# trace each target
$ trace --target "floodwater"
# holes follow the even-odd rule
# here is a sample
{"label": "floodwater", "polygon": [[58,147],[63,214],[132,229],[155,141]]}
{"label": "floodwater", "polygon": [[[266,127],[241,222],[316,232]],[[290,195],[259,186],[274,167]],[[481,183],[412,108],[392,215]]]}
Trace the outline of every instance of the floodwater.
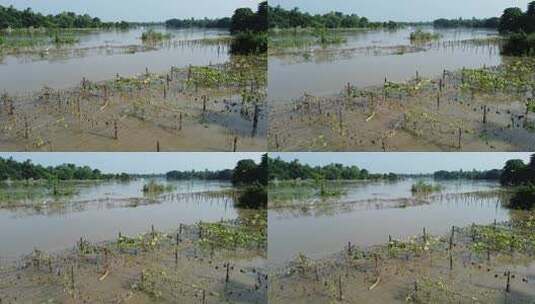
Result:
{"label": "floodwater", "polygon": [[[142,189],[148,180],[141,179],[127,182],[116,182],[88,183],[79,187],[79,193],[67,199],[68,202],[56,207],[52,207],[52,200],[44,198],[35,203],[41,207],[6,209],[0,209],[0,258],[14,259],[21,255],[30,253],[34,248],[49,251],[55,251],[73,247],[81,237],[93,242],[115,239],[120,232],[125,235],[133,235],[150,231],[152,225],[159,231],[167,232],[178,228],[179,224],[193,224],[201,221],[210,222],[237,218],[238,210],[234,208],[232,196],[211,196],[201,194],[210,191],[226,190],[231,187],[230,183],[211,181],[171,181],[159,180],[158,183],[168,183],[174,185],[174,190],[155,197],[144,197]],[[152,203],[134,205],[142,198],[153,199]]]}
{"label": "floodwater", "polygon": [[80,42],[62,51],[56,51],[53,46],[49,52],[40,52],[36,54],[28,54],[8,55],[0,58],[0,92],[6,91],[11,94],[22,93],[38,90],[45,86],[56,88],[66,88],[79,84],[83,77],[91,81],[100,81],[113,78],[117,75],[130,76],[143,73],[147,69],[153,73],[160,73],[168,70],[172,67],[184,67],[190,65],[206,65],[226,62],[229,58],[227,47],[214,44],[187,43],[188,41],[229,35],[228,31],[209,29],[167,29],[163,27],[152,27],[159,32],[166,32],[173,35],[172,41],[144,49],[141,39],[142,33],[148,29],[140,27],[122,31],[118,30],[100,31],[85,33],[79,35]]}
{"label": "floodwater", "polygon": [[435,32],[443,35],[440,39],[428,44],[411,49],[410,34],[417,28],[410,27],[398,30],[378,30],[345,32],[337,35],[345,37],[347,42],[338,46],[328,46],[323,50],[317,47],[307,50],[290,50],[269,56],[269,100],[285,101],[297,98],[305,93],[315,95],[327,95],[339,93],[348,82],[360,88],[383,84],[385,77],[390,81],[401,82],[415,76],[417,71],[421,77],[435,77],[441,75],[444,69],[451,70],[499,65],[502,61],[497,43],[460,43],[477,39],[483,39],[497,35],[497,31],[476,29],[443,29],[423,28],[423,30]]}
{"label": "floodwater", "polygon": [[412,198],[411,185],[418,181],[411,179],[394,182],[358,182],[352,186],[346,184],[347,192],[336,201],[341,202],[353,202],[342,206],[290,209],[286,208],[270,209],[268,215],[268,236],[269,240],[268,255],[274,265],[280,265],[293,259],[299,252],[317,259],[340,251],[349,241],[356,246],[365,247],[387,243],[390,234],[393,238],[404,239],[422,233],[424,226],[431,235],[442,235],[447,233],[453,225],[460,227],[476,224],[488,224],[496,221],[501,222],[509,219],[509,211],[501,205],[499,196],[489,195],[479,196],[462,194],[495,190],[499,187],[498,183],[473,181],[440,181],[444,191],[422,198],[430,203],[402,208],[385,208],[378,202],[385,200]]}

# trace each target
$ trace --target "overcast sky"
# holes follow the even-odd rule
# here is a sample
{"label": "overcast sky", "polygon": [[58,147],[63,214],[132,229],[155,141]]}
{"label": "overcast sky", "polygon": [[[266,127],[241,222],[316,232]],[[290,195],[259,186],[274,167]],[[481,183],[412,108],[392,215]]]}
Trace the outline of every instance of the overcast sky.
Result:
{"label": "overcast sky", "polygon": [[194,153],[0,153],[0,157],[7,158],[12,156],[15,160],[22,161],[29,159],[33,162],[47,166],[51,165],[54,166],[66,163],[72,163],[80,166],[87,165],[107,173],[119,173],[123,172],[130,173],[146,174],[157,173],[165,173],[172,170],[191,170],[193,169],[198,171],[207,169],[211,170],[230,169],[234,168],[237,162],[242,159],[252,159],[259,163],[262,153],[207,153]]}
{"label": "overcast sky", "polygon": [[289,161],[297,159],[302,163],[313,165],[326,165],[332,163],[340,163],[346,165],[355,165],[362,169],[366,169],[374,173],[386,173],[390,172],[399,173],[431,173],[440,170],[470,170],[475,169],[480,170],[497,169],[501,169],[506,161],[510,159],[523,159],[527,164],[531,153],[401,153],[389,152],[387,153],[270,153],[270,157],[280,157],[284,160]]}
{"label": "overcast sky", "polygon": [[233,13],[235,9],[242,7],[250,7],[256,9],[259,0],[144,0],[0,0],[0,5],[7,6],[12,5],[17,8],[22,9],[30,7],[35,11],[45,14],[56,14],[63,11],[71,11],[81,14],[88,14],[94,17],[98,17],[106,21],[116,21],[120,20],[145,22],[150,21],[164,21],[173,18],[179,18],[230,17]]}
{"label": "overcast sky", "polygon": [[401,21],[431,21],[440,18],[457,18],[488,17],[499,16],[505,8],[514,6],[519,7],[525,10],[530,0],[450,0],[446,1],[436,0],[270,0],[269,3],[273,6],[279,5],[289,9],[298,7],[303,11],[309,12],[314,14],[319,13],[326,13],[334,10],[349,13],[353,13],[367,17],[373,21],[384,21],[388,20]]}

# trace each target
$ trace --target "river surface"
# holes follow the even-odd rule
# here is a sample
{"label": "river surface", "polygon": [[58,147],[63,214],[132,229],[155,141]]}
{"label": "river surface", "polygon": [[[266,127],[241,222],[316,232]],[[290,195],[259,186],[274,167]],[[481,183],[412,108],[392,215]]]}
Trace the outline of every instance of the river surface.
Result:
{"label": "river surface", "polygon": [[[509,210],[503,207],[499,195],[483,195],[467,194],[481,191],[490,192],[499,188],[499,183],[472,181],[445,181],[435,182],[444,186],[442,191],[424,199],[430,204],[419,204],[402,208],[385,207],[383,201],[412,199],[411,187],[417,180],[407,179],[395,182],[363,182],[349,183],[344,186],[346,190],[345,195],[335,200],[346,204],[315,208],[284,208],[270,209],[268,215],[268,235],[269,241],[268,254],[270,260],[275,266],[287,262],[300,253],[317,259],[340,251],[350,240],[355,246],[366,247],[386,243],[390,234],[393,238],[404,239],[422,233],[424,226],[429,234],[440,235],[447,233],[453,225],[460,227],[476,224],[488,224],[497,221],[509,220]],[[435,183],[431,179],[425,182]]]}
{"label": "river surface", "polygon": [[[435,32],[441,35],[440,39],[411,50],[410,33],[417,29],[410,27],[398,30],[367,30],[338,33],[348,41],[340,45],[326,47],[325,51],[318,47],[305,50],[287,50],[269,56],[269,99],[276,101],[286,101],[300,97],[305,93],[316,95],[327,95],[339,93],[348,82],[360,88],[383,84],[385,77],[390,81],[401,82],[415,77],[417,70],[420,77],[437,77],[445,70],[455,70],[463,68],[474,68],[497,65],[502,62],[498,44],[489,42],[481,43],[470,43],[474,39],[483,39],[497,35],[497,31],[476,29],[436,29],[424,26],[423,31]],[[401,46],[404,50],[400,51]]]}
{"label": "river surface", "polygon": [[158,183],[168,183],[175,187],[173,191],[155,197],[151,204],[135,204],[147,198],[141,190],[148,180],[139,179],[128,182],[108,182],[83,184],[78,187],[79,193],[67,199],[63,198],[65,202],[54,205],[51,198],[41,198],[34,202],[37,206],[6,209],[0,209],[0,258],[8,259],[29,253],[35,248],[48,251],[55,251],[73,247],[81,237],[93,242],[105,241],[115,239],[120,232],[127,235],[133,235],[150,231],[152,225],[159,231],[167,232],[178,229],[179,224],[194,224],[200,221],[213,222],[223,219],[235,219],[240,211],[234,207],[233,198],[229,196],[210,196],[202,193],[230,189],[230,183],[210,181],[171,181],[159,180]]}
{"label": "river surface", "polygon": [[65,88],[80,84],[83,77],[92,81],[100,81],[114,78],[117,74],[127,76],[144,73],[146,69],[154,73],[161,73],[167,71],[172,67],[184,67],[190,65],[205,65],[222,63],[228,60],[228,47],[219,45],[196,43],[186,43],[205,38],[212,38],[229,35],[228,31],[209,29],[167,29],[163,27],[153,27],[156,32],[168,32],[173,36],[170,42],[163,43],[152,48],[142,49],[143,45],[141,38],[142,34],[147,28],[140,27],[122,31],[118,30],[98,31],[78,34],[80,42],[61,51],[55,50],[53,45],[48,52],[44,51],[30,54],[8,55],[0,58],[0,92],[6,91],[11,94],[20,94],[38,90],[45,86],[56,88]]}

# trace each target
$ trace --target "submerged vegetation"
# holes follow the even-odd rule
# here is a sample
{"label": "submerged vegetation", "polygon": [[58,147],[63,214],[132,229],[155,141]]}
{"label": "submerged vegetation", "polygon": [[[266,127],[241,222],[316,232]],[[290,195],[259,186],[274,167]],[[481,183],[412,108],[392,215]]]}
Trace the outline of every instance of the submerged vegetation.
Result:
{"label": "submerged vegetation", "polygon": [[410,34],[410,38],[411,42],[426,42],[439,39],[441,38],[441,35],[437,33],[426,32],[420,29],[419,29]]}
{"label": "submerged vegetation", "polygon": [[170,184],[165,184],[157,183],[156,181],[152,180],[150,182],[144,185],[142,191],[146,194],[160,194],[166,192],[170,192],[175,190],[174,186]]}
{"label": "submerged vegetation", "polygon": [[146,43],[155,43],[171,39],[173,36],[169,33],[164,33],[158,32],[153,29],[149,29],[148,31],[142,33],[141,40]]}
{"label": "submerged vegetation", "polygon": [[412,185],[411,188],[411,192],[415,194],[426,194],[434,192],[439,192],[443,189],[441,185],[439,184],[429,184],[423,181],[418,181],[417,183]]}

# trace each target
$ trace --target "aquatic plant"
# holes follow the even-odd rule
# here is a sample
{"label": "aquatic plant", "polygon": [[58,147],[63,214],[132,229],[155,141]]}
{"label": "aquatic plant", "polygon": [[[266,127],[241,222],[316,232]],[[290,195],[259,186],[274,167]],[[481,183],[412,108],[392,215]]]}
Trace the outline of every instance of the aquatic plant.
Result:
{"label": "aquatic plant", "polygon": [[430,184],[426,183],[423,181],[418,181],[417,183],[412,185],[411,188],[411,192],[414,193],[425,193],[438,192],[442,190],[443,188],[441,185],[437,184]]}
{"label": "aquatic plant", "polygon": [[157,194],[165,192],[170,192],[176,189],[174,186],[169,184],[165,185],[166,184],[160,184],[153,180],[150,181],[150,182],[144,185],[142,191],[147,194]]}
{"label": "aquatic plant", "polygon": [[410,38],[411,42],[425,42],[433,40],[441,39],[441,35],[437,33],[426,32],[420,29],[419,29],[410,34]]}
{"label": "aquatic plant", "polygon": [[165,33],[157,32],[153,29],[149,29],[149,30],[142,33],[141,40],[144,42],[160,42],[166,40],[172,39],[172,35],[169,33]]}

